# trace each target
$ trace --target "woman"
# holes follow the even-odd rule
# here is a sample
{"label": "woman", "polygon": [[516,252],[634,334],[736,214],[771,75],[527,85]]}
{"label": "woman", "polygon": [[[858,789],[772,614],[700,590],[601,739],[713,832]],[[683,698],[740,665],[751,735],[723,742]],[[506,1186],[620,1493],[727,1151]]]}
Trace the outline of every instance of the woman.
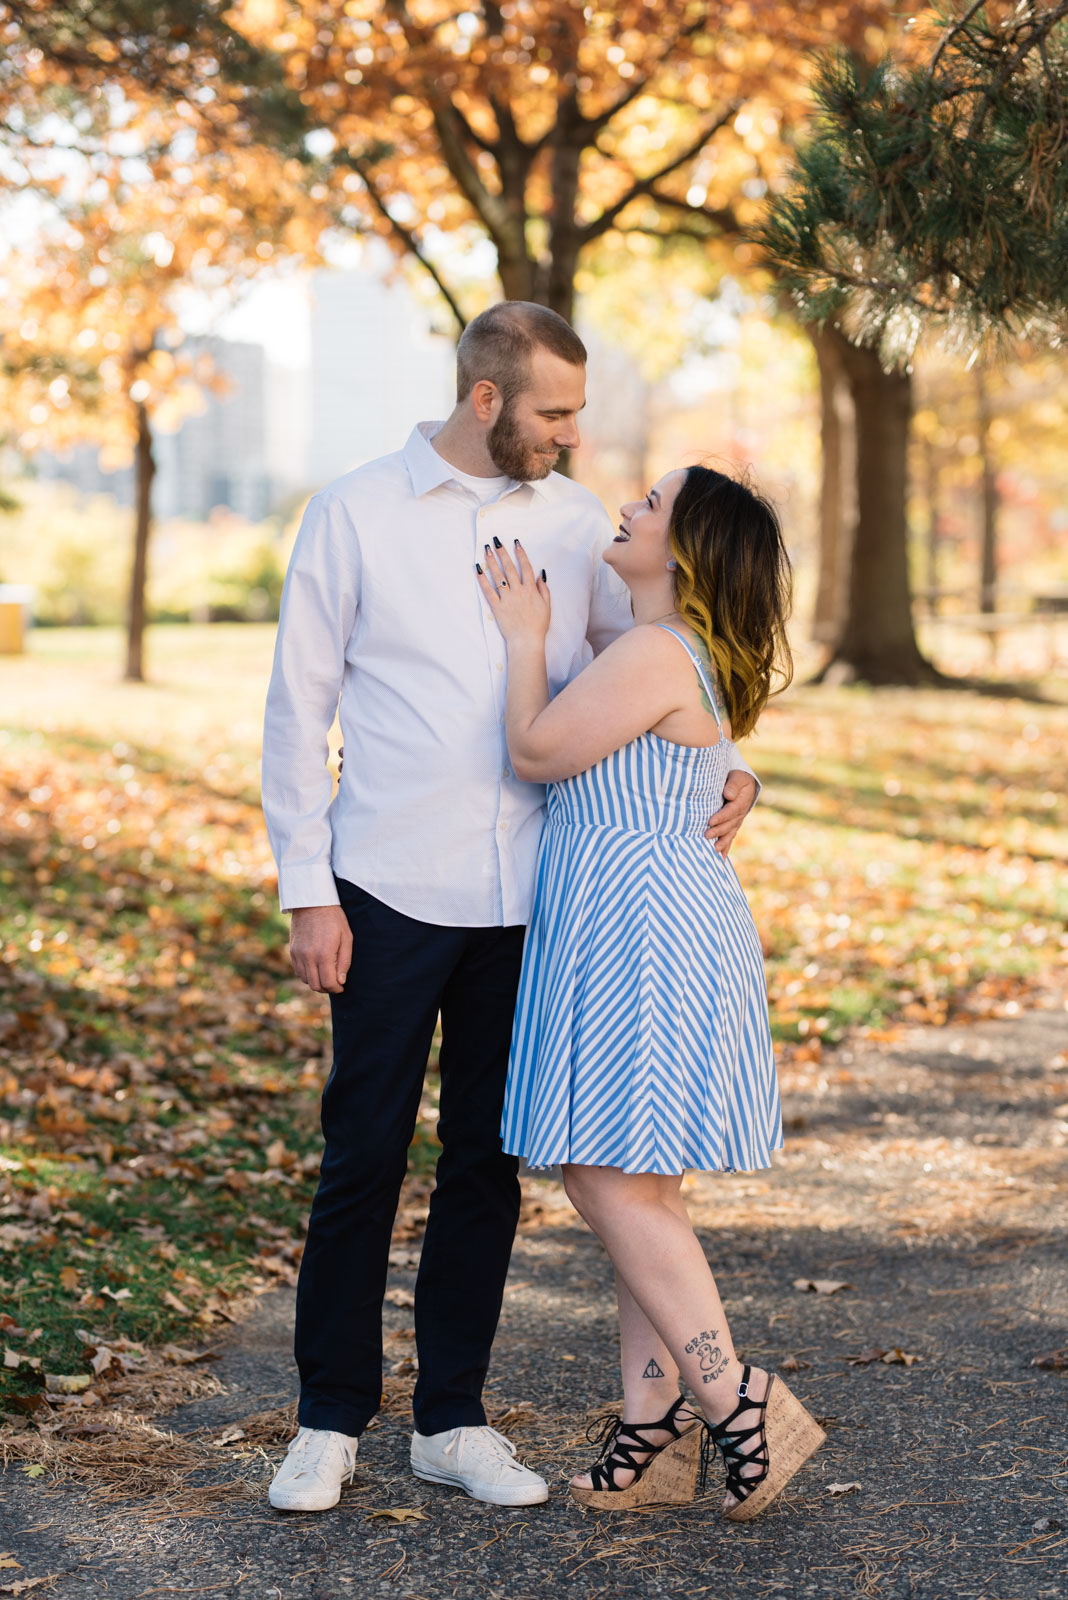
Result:
{"label": "woman", "polygon": [[[601,1510],[693,1498],[703,1424],[728,1470],[725,1515],[747,1520],[765,1507],[824,1438],[821,1429],[780,1381],[737,1360],[717,1288],[680,1196],[684,1170],[754,1170],[783,1142],[761,953],[749,909],[732,867],[703,837],[707,817],[719,806],[731,736],[748,734],[771,693],[776,671],[788,682],[789,565],[777,516],[748,486],[702,466],[668,472],[643,500],[622,507],[620,530],[604,557],[630,588],[636,624],[550,702],[544,655],[551,592],[517,543],[515,556],[488,548],[477,578],[509,648],[506,736],[515,774],[550,786],[516,1017],[502,1132],[505,1148],[537,1168],[561,1164],[568,1197],[606,1247],[617,1275],[625,1420],[610,1418],[600,1462],[571,1482],[574,1497]],[[697,1399],[688,1403],[678,1391],[681,1376]]]}

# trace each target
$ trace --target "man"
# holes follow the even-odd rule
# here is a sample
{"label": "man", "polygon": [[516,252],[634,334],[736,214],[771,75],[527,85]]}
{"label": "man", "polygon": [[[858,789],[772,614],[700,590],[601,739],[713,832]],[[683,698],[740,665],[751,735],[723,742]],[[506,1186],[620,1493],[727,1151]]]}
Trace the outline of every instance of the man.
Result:
{"label": "man", "polygon": [[[499,1129],[511,1026],[544,801],[544,790],[513,777],[504,735],[506,649],[474,578],[486,545],[520,540],[536,567],[547,569],[554,599],[546,655],[554,693],[631,622],[624,588],[600,558],[614,531],[596,497],[552,470],[560,452],[578,446],[577,416],[585,401],[585,348],[563,318],[533,303],[509,302],[491,308],[468,327],[458,348],[458,404],[445,424],[419,424],[401,452],[360,467],[312,498],[304,517],[287,577],[265,723],[262,793],[284,910],[292,911],[291,954],[297,976],[331,998],[334,1062],[321,1103],[325,1149],[298,1286],[295,1349],[301,1380],[298,1433],[269,1491],[277,1509],[322,1510],[334,1505],[352,1473],[359,1437],[381,1400],[381,1318],[390,1237],[435,1023],[441,1017],[439,1157],[414,1297],[419,1373],[414,1395],[413,1472],[491,1503],[522,1506],[547,1499],[547,1486],[487,1423],[481,1399],[519,1210],[517,1162],[502,1152]],[[736,756],[727,801],[708,830],[726,850],[755,795],[755,780]],[[332,805],[326,743],[339,697],[345,769]]]}

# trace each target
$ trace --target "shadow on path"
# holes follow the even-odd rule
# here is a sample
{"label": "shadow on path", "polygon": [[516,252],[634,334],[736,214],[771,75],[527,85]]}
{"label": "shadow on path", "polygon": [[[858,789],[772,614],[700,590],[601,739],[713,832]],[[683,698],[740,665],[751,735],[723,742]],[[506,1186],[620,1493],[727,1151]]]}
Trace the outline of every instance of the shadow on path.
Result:
{"label": "shadow on path", "polygon": [[[362,1439],[355,1483],[333,1514],[285,1517],[268,1510],[264,1488],[287,1435],[283,1415],[272,1452],[218,1455],[250,1489],[232,1504],[173,1516],[150,1500],[99,1507],[88,1494],[8,1472],[0,1494],[0,1543],[22,1566],[2,1579],[58,1575],[51,1594],[133,1600],[159,1592],[315,1600],[351,1595],[427,1600],[542,1600],[563,1593],[617,1600],[649,1596],[869,1596],[888,1600],[1060,1600],[1068,1539],[1064,1372],[1032,1366],[1032,1359],[1064,1344],[1063,1154],[1068,1132],[1068,1032],[1063,1009],[1002,1021],[906,1030],[882,1044],[857,1040],[820,1060],[783,1069],[788,1146],[773,1172],[692,1178],[686,1192],[745,1356],[789,1373],[789,1382],[826,1424],[829,1441],[770,1512],[749,1526],[720,1521],[715,1493],[686,1508],[605,1517],[580,1510],[564,1493],[567,1476],[591,1457],[582,1435],[591,1413],[618,1398],[611,1273],[600,1246],[577,1224],[556,1183],[531,1179],[491,1376],[491,1417],[511,1416],[507,1425],[524,1458],[551,1478],[548,1506],[502,1512],[410,1477],[404,1377],[391,1377],[391,1406]],[[220,1351],[220,1393],[181,1408],[165,1425],[207,1439],[292,1399],[291,1290],[263,1296]],[[388,1306],[387,1367],[401,1367],[412,1351],[410,1308]],[[830,1296],[795,1289],[795,1278],[845,1282]],[[391,1286],[410,1290],[415,1274],[405,1246]],[[408,1523],[373,1515],[398,1508],[424,1513]],[[918,1358],[907,1365],[879,1360],[878,1351]]]}

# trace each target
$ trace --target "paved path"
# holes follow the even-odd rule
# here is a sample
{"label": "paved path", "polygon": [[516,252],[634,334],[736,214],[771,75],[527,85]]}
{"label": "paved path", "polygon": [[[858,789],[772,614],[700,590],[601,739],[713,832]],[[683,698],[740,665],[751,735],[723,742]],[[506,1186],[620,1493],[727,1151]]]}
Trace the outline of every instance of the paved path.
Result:
{"label": "paved path", "polygon": [[[284,1412],[247,1426],[245,1439],[213,1446],[229,1429],[291,1401],[291,1292],[263,1296],[214,1364],[220,1390],[182,1408],[164,1423],[207,1468],[194,1482],[230,1482],[235,1497],[224,1503],[150,1497],[116,1504],[10,1467],[0,1487],[0,1544],[21,1566],[0,1569],[0,1596],[26,1581],[56,1575],[33,1592],[125,1600],[162,1594],[249,1599],[541,1600],[564,1593],[593,1597],[688,1596],[999,1600],[1061,1600],[1068,1568],[1067,1376],[1031,1360],[1068,1343],[1062,1205],[1068,1114],[1068,1022],[1064,1009],[941,1029],[921,1028],[792,1064],[783,1072],[789,1148],[772,1174],[694,1179],[687,1193],[723,1288],[736,1338],[751,1359],[790,1371],[789,1381],[826,1424],[830,1440],[773,1511],[748,1526],[718,1520],[716,1494],[680,1511],[598,1516],[577,1508],[561,1489],[567,1475],[590,1458],[582,1436],[590,1410],[617,1397],[610,1275],[603,1253],[572,1217],[556,1184],[531,1182],[491,1379],[493,1412],[556,1488],[548,1507],[502,1512],[413,1480],[406,1466],[411,1309],[388,1307],[391,1409],[362,1439],[356,1481],[334,1514],[282,1517],[266,1508],[263,1489],[288,1427]],[[794,1279],[839,1279],[850,1286],[829,1295],[795,1289]],[[392,1278],[402,1302],[415,1274],[402,1264]],[[920,1358],[904,1365],[872,1358],[876,1350]],[[377,1513],[400,1509],[423,1513],[401,1523]]]}

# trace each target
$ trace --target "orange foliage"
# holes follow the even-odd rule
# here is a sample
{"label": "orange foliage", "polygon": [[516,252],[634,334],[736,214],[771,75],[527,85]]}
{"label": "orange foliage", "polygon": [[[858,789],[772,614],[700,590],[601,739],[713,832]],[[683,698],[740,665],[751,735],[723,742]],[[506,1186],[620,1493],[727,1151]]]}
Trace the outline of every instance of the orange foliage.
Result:
{"label": "orange foliage", "polygon": [[776,177],[788,133],[806,109],[812,50],[841,45],[871,53],[878,50],[892,21],[892,7],[875,0],[852,4],[734,0],[698,5],[689,0],[618,0],[613,4],[528,0],[457,8],[446,0],[239,0],[231,15],[256,44],[283,57],[287,81],[335,141],[335,194],[343,212],[370,223],[400,250],[417,253],[450,294],[435,260],[435,234],[476,225],[496,244],[502,288],[508,296],[540,299],[569,314],[577,261],[611,229],[715,237],[754,219],[767,186]]}

